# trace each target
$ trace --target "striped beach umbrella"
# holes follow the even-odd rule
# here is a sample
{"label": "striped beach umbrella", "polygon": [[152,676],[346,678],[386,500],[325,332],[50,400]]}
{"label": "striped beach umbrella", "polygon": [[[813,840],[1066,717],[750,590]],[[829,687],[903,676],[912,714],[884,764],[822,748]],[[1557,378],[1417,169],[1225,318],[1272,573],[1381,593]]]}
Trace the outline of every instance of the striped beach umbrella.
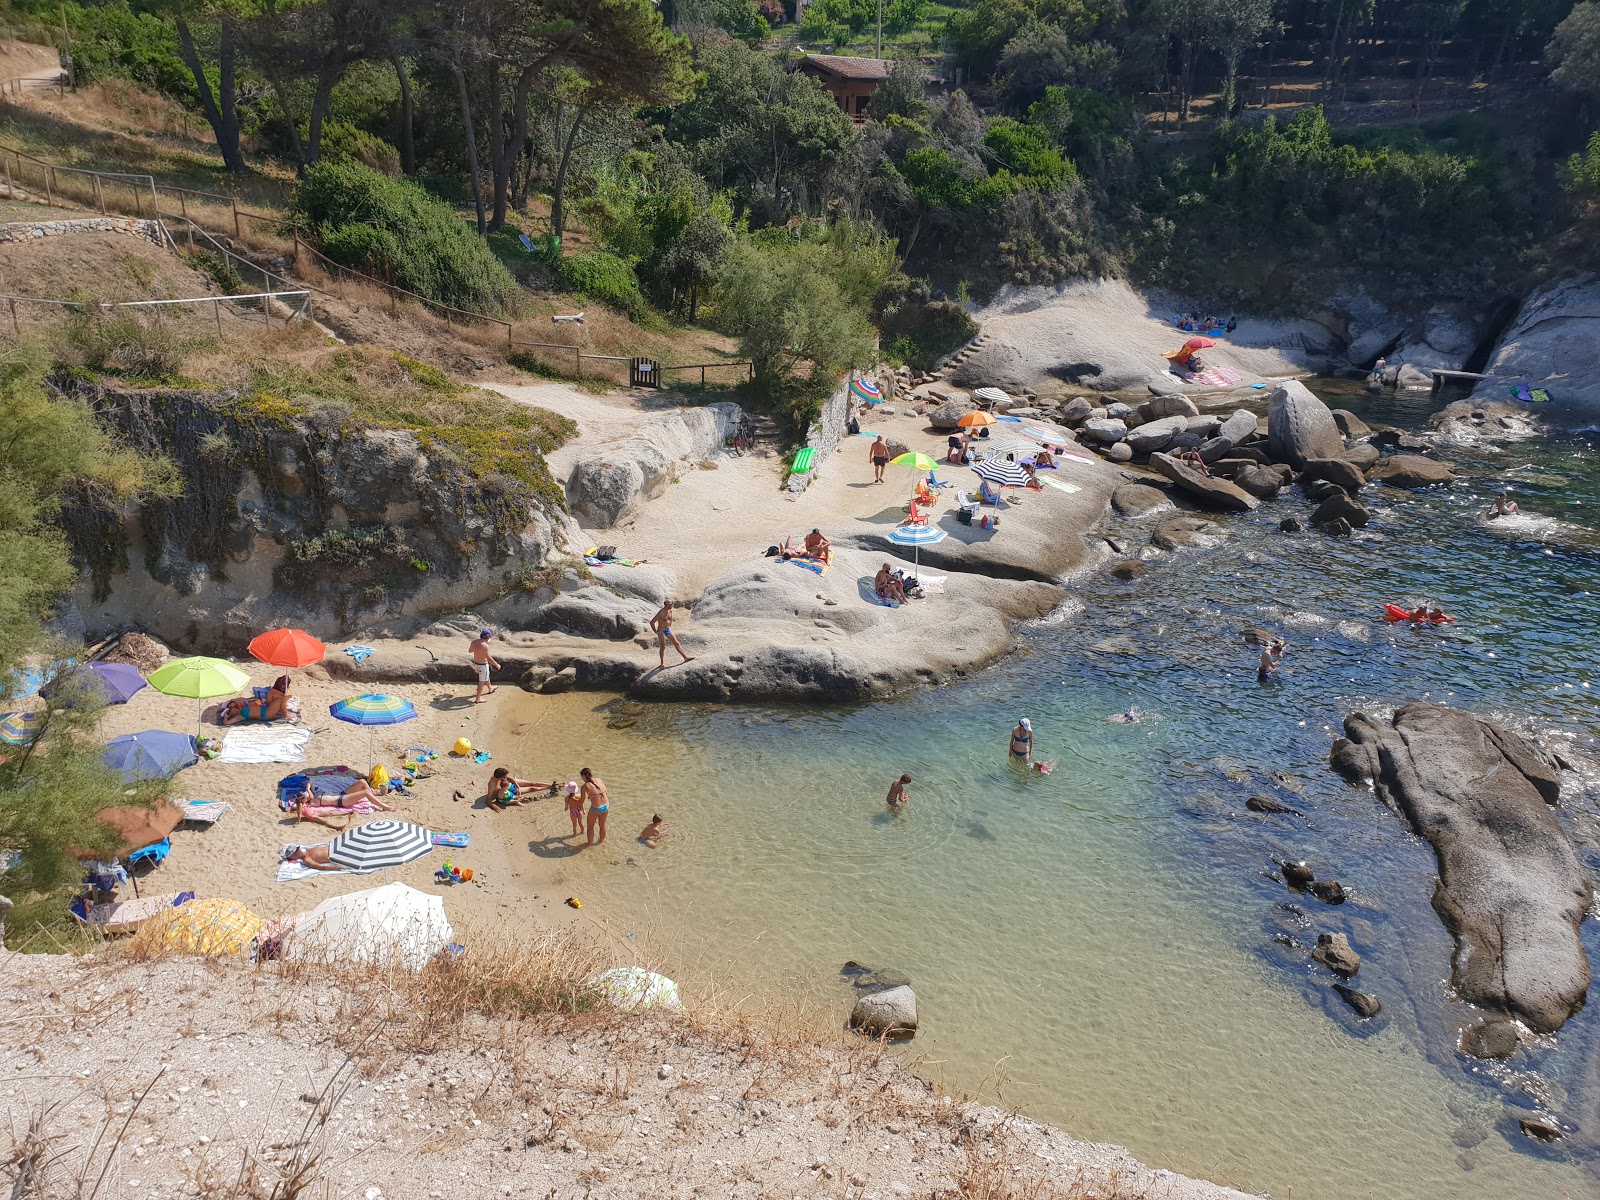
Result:
{"label": "striped beach umbrella", "polygon": [[868,405],[875,406],[882,403],[883,399],[881,390],[876,383],[869,379],[861,378],[853,378],[850,383],[850,394]]}
{"label": "striped beach umbrella", "polygon": [[974,398],[993,404],[998,403],[1009,403],[1011,399],[1010,395],[1001,389],[992,387],[979,387],[973,393]]}
{"label": "striped beach umbrella", "polygon": [[0,716],[0,741],[13,745],[24,745],[31,744],[42,730],[43,712],[11,712]]}
{"label": "striped beach umbrella", "polygon": [[887,535],[889,541],[895,544],[912,546],[914,550],[914,561],[916,569],[920,571],[920,546],[924,544],[936,544],[944,540],[948,535],[944,530],[930,525],[902,525]]}
{"label": "striped beach umbrella", "polygon": [[1075,440],[1072,435],[1061,430],[1050,428],[1036,424],[1028,424],[1023,426],[1019,432],[1025,437],[1044,444],[1061,445],[1071,444]]}
{"label": "striped beach umbrella", "polygon": [[337,720],[369,728],[369,760],[372,760],[372,727],[402,723],[415,718],[417,713],[412,703],[404,699],[381,694],[363,694],[330,705],[330,714]]}
{"label": "striped beach umbrella", "polygon": [[974,464],[972,469],[984,480],[998,485],[1023,486],[1028,483],[1028,477],[1020,465],[996,457],[983,459]]}
{"label": "striped beach umbrella", "polygon": [[403,865],[432,851],[432,832],[419,825],[392,819],[379,819],[348,829],[335,836],[329,844],[329,861],[345,867],[367,870]]}

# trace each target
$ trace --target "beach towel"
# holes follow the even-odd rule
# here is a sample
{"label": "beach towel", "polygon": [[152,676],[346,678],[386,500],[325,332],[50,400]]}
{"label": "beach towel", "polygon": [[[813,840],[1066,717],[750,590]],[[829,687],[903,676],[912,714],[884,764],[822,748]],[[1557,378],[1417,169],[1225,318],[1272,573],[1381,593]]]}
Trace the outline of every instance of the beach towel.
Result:
{"label": "beach towel", "polygon": [[1037,481],[1041,484],[1064,492],[1073,493],[1081,491],[1081,487],[1046,476],[1038,476]]}
{"label": "beach towel", "polygon": [[314,805],[308,806],[303,810],[306,816],[324,817],[332,815],[345,814],[367,815],[379,811],[370,800],[362,799],[349,806],[327,805]]}
{"label": "beach towel", "polygon": [[375,652],[372,647],[358,644],[346,647],[343,652],[354,660],[358,665]]}
{"label": "beach towel", "polygon": [[1239,383],[1243,376],[1238,372],[1226,367],[1216,366],[1207,368],[1197,373],[1174,367],[1171,373],[1184,382],[1217,387],[1224,387]]}
{"label": "beach towel", "polygon": [[443,846],[455,848],[463,848],[469,846],[470,834],[463,832],[434,832],[431,836],[432,844],[436,846]]}
{"label": "beach towel", "polygon": [[199,800],[184,801],[184,814],[183,821],[201,824],[214,825],[231,806],[226,802]]}
{"label": "beach towel", "polygon": [[224,737],[218,761],[225,764],[294,763],[305,761],[305,750],[312,736],[312,731],[288,725],[268,725],[232,728]]}
{"label": "beach towel", "polygon": [[810,571],[820,576],[826,574],[831,567],[831,563],[802,556],[798,556],[781,560]]}
{"label": "beach towel", "polygon": [[275,879],[276,883],[291,882],[317,876],[337,873],[356,874],[373,873],[374,868],[343,868],[338,872],[319,871],[298,862],[287,862],[283,856],[297,849],[308,848],[313,845],[325,845],[329,843],[292,843],[282,847]]}

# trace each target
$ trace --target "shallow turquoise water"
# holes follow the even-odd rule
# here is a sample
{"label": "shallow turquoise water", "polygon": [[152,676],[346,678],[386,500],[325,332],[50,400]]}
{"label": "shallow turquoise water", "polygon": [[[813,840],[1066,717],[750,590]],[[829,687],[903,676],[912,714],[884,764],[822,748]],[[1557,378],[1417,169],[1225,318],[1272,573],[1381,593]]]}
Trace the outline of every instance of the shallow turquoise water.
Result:
{"label": "shallow turquoise water", "polygon": [[[1459,704],[1592,753],[1600,726],[1600,656],[1592,640],[1600,555],[1552,548],[1547,539],[1600,525],[1600,455],[1579,440],[1452,456],[1470,482],[1438,493],[1381,499],[1368,541],[1278,534],[1279,517],[1309,511],[1297,495],[1236,521],[1224,546],[1160,559],[1135,589],[1093,576],[1074,586],[1072,604],[1022,632],[1020,652],[964,683],[853,711],[653,706],[622,731],[591,722],[548,745],[539,725],[517,751],[529,764],[586,757],[613,791],[613,851],[572,860],[589,911],[632,930],[686,980],[737,997],[800,993],[846,1011],[851,995],[837,973],[847,958],[909,974],[918,992],[924,1030],[907,1052],[925,1073],[1063,1125],[1077,1136],[1125,1144],[1146,1161],[1282,1197],[1597,1196],[1600,1184],[1582,1156],[1564,1160],[1533,1149],[1507,1124],[1507,1095],[1540,1096],[1568,1115],[1589,1112],[1580,1082],[1600,1046],[1593,1009],[1498,1079],[1448,1049],[1470,1014],[1447,996],[1450,944],[1429,904],[1433,856],[1368,794],[1346,788],[1325,766],[1344,714],[1424,697]],[[1359,982],[1386,1005],[1376,1030],[1359,1030],[1321,976],[1275,948],[1272,934],[1343,930],[1364,956]],[[1277,906],[1292,899],[1264,875],[1278,856],[1304,857],[1353,891],[1340,909],[1302,900],[1309,924]],[[1531,522],[1520,541],[1491,534],[1475,516],[1498,482],[1511,479],[1524,506],[1572,523],[1574,531]],[[1291,642],[1280,677],[1261,687],[1237,631],[1246,624],[1282,632]],[[1443,630],[1384,625],[1380,604],[1439,598],[1461,621]],[[1040,755],[1058,762],[1049,776],[1013,770],[1005,759],[1006,733],[1019,715],[1033,718]],[[1567,792],[1575,835],[1589,864],[1597,863],[1593,799],[1582,781]],[[654,810],[674,821],[673,835],[654,853],[630,839]],[[914,775],[909,811],[892,816],[881,805],[889,780],[902,769]],[[1250,794],[1271,794],[1305,813],[1303,820],[1245,813]],[[1410,423],[1423,413],[1392,404],[1373,418]],[[1132,707],[1140,723],[1106,723]]]}

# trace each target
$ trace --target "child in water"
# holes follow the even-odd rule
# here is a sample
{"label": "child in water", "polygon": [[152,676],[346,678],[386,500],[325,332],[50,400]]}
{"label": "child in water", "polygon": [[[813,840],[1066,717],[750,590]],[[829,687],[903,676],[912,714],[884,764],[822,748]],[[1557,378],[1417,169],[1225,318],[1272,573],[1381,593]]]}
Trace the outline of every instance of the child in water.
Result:
{"label": "child in water", "polygon": [[891,783],[887,797],[887,803],[890,809],[898,811],[904,808],[909,801],[909,793],[906,786],[912,782],[912,777],[908,774],[902,774],[899,778]]}
{"label": "child in water", "polygon": [[572,837],[579,837],[584,835],[584,803],[580,793],[579,784],[575,781],[569,781],[565,786],[567,807],[572,824]]}
{"label": "child in water", "polygon": [[670,827],[671,822],[663,820],[659,814],[655,814],[641,832],[638,839],[651,849],[656,848],[659,841]]}

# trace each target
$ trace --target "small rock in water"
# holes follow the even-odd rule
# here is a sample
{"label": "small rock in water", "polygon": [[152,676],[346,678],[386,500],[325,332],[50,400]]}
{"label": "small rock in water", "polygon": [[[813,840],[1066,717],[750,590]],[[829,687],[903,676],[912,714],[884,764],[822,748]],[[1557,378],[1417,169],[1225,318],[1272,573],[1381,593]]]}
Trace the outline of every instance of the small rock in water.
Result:
{"label": "small rock in water", "polygon": [[1132,582],[1142,578],[1147,574],[1147,567],[1143,563],[1136,560],[1128,560],[1117,563],[1110,569],[1109,574],[1116,579],[1126,582]]}
{"label": "small rock in water", "polygon": [[1313,882],[1315,878],[1313,871],[1305,861],[1290,862],[1286,861],[1279,864],[1281,872],[1286,883],[1292,888],[1303,889]]}
{"label": "small rock in water", "polygon": [[1314,881],[1307,885],[1306,890],[1320,901],[1330,905],[1339,905],[1344,903],[1346,899],[1346,893],[1339,881]]}
{"label": "small rock in water", "polygon": [[1313,951],[1313,959],[1343,977],[1348,978],[1358,974],[1360,966],[1360,956],[1350,945],[1347,937],[1342,933],[1320,933],[1317,938],[1317,944]]}
{"label": "small rock in water", "polygon": [[849,1019],[850,1027],[877,1037],[898,1039],[912,1037],[919,1026],[915,994],[909,986],[902,985],[862,995],[856,1002]]}
{"label": "small rock in water", "polygon": [[1251,811],[1275,814],[1283,814],[1299,816],[1304,815],[1297,810],[1264,796],[1252,796],[1247,800],[1246,807]]}
{"label": "small rock in water", "polygon": [[1565,1134],[1555,1119],[1542,1115],[1535,1115],[1520,1118],[1518,1123],[1523,1133],[1540,1141],[1553,1142],[1561,1139]]}
{"label": "small rock in water", "polygon": [[1301,532],[1304,527],[1301,521],[1294,517],[1284,517],[1279,524],[1279,531],[1287,533]]}
{"label": "small rock in water", "polygon": [[1519,1047],[1519,1038],[1515,1024],[1509,1020],[1490,1018],[1473,1023],[1463,1030],[1460,1037],[1460,1049],[1465,1053],[1480,1059],[1503,1059],[1511,1057]]}
{"label": "small rock in water", "polygon": [[1378,1015],[1381,1011],[1381,1003],[1376,997],[1341,983],[1337,983],[1332,986],[1338,995],[1363,1019],[1369,1019]]}

